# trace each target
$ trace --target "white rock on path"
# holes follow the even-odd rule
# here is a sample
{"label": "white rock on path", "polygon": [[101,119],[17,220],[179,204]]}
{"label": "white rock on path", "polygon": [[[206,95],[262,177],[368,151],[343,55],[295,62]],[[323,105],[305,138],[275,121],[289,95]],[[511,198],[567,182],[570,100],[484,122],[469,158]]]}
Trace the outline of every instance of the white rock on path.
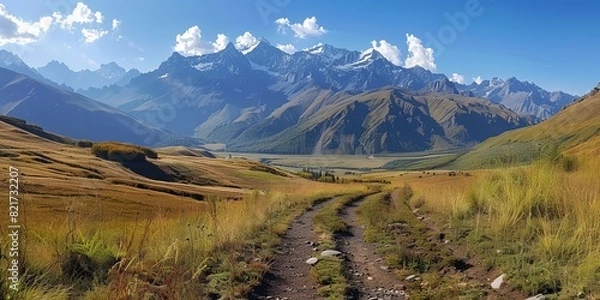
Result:
{"label": "white rock on path", "polygon": [[416,275],[410,275],[406,277],[405,280],[406,281],[413,281],[416,277]]}
{"label": "white rock on path", "polygon": [[491,283],[491,287],[496,290],[498,290],[500,288],[504,281],[505,274],[503,274],[498,277]]}
{"label": "white rock on path", "polygon": [[340,251],[334,250],[324,250],[326,251],[322,251],[321,256],[324,257],[338,256],[342,254]]}
{"label": "white rock on path", "polygon": [[527,298],[526,300],[543,300],[547,298],[542,294],[538,294],[538,295]]}
{"label": "white rock on path", "polygon": [[319,262],[318,258],[312,257],[310,258],[305,262],[310,265],[314,265]]}

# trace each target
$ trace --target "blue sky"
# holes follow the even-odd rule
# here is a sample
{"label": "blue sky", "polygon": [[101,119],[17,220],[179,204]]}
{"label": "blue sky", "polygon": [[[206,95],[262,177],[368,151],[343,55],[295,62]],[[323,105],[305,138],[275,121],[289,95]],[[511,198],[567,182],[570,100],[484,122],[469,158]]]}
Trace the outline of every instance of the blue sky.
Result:
{"label": "blue sky", "polygon": [[[451,77],[456,72],[455,79],[470,83],[474,78],[511,77],[534,82],[544,88],[582,94],[587,92],[600,81],[597,69],[600,47],[600,30],[592,24],[600,12],[600,5],[597,1],[519,0],[454,0],[450,1],[416,0],[384,0],[377,2],[330,0],[183,0],[168,2],[158,1],[70,0],[3,0],[0,7],[0,48],[15,52],[29,65],[38,67],[53,59],[63,61],[74,70],[99,68],[99,64],[115,61],[126,68],[137,68],[144,72],[154,69],[176,49],[193,55],[219,50],[219,41],[236,42],[237,37],[250,32],[246,37],[264,37],[272,43],[299,50],[321,43],[354,50],[365,50],[374,46],[400,65],[418,64]],[[460,17],[453,23],[451,16]],[[180,42],[176,48],[178,34]]]}

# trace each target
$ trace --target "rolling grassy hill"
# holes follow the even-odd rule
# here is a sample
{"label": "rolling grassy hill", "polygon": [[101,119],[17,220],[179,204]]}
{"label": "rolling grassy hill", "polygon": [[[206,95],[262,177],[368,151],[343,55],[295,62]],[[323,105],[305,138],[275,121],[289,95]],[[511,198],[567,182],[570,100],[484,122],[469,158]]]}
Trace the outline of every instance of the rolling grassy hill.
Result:
{"label": "rolling grassy hill", "polygon": [[550,144],[556,145],[563,154],[570,155],[598,156],[600,152],[600,93],[592,93],[567,107],[558,114],[539,124],[506,132],[496,137],[490,138],[479,145],[472,151],[467,153],[448,165],[446,167],[468,169],[489,166],[496,161],[523,163],[529,162],[540,155],[543,147]]}
{"label": "rolling grassy hill", "polygon": [[[227,295],[242,295],[259,279],[266,268],[272,248],[293,217],[314,201],[327,196],[366,189],[362,185],[323,183],[307,180],[253,161],[242,159],[215,158],[208,152],[180,147],[157,149],[158,157],[139,161],[113,161],[94,156],[92,149],[75,146],[70,139],[60,137],[14,119],[3,118],[0,122],[0,163],[5,171],[0,174],[0,189],[9,191],[8,166],[19,169],[19,223],[27,229],[22,232],[25,243],[19,256],[27,281],[22,284],[18,297],[25,299],[138,299],[150,294],[163,298],[178,299],[208,298],[208,293]],[[0,279],[0,298],[11,297],[3,275]],[[0,256],[6,257],[7,238],[0,240]],[[173,279],[163,285],[158,288],[155,284],[166,277]],[[223,282],[233,272],[244,275]],[[0,260],[0,269],[7,269],[7,260]],[[0,226],[7,227],[6,215],[0,219]],[[254,262],[249,268],[244,262]]]}

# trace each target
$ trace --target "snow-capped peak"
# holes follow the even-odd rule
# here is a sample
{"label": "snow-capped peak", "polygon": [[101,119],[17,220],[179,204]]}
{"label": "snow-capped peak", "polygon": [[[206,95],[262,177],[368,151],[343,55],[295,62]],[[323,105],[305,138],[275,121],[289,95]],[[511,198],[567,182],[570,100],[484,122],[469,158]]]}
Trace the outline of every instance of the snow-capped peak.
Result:
{"label": "snow-capped peak", "polygon": [[251,52],[257,47],[261,44],[264,45],[271,45],[265,38],[261,37],[260,38],[254,39],[254,43],[250,43],[240,44],[236,43],[236,49],[244,55],[245,55]]}
{"label": "snow-capped peak", "polygon": [[325,49],[323,48],[325,48],[323,43],[319,43],[309,48],[303,49],[306,52],[312,54],[319,54],[324,53]]}

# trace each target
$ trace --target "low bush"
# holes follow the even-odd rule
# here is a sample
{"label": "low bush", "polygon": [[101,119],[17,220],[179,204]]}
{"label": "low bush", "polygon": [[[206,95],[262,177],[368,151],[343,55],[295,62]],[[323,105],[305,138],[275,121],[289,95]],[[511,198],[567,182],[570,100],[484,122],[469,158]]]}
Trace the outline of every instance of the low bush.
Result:
{"label": "low bush", "polygon": [[77,147],[86,148],[90,148],[94,145],[93,144],[91,141],[87,140],[78,140],[76,144]]}
{"label": "low bush", "polygon": [[134,162],[145,161],[147,157],[154,159],[158,158],[158,154],[153,150],[148,148],[135,145],[126,144],[113,142],[104,142],[91,145],[92,153],[98,157],[114,161],[125,162]]}

